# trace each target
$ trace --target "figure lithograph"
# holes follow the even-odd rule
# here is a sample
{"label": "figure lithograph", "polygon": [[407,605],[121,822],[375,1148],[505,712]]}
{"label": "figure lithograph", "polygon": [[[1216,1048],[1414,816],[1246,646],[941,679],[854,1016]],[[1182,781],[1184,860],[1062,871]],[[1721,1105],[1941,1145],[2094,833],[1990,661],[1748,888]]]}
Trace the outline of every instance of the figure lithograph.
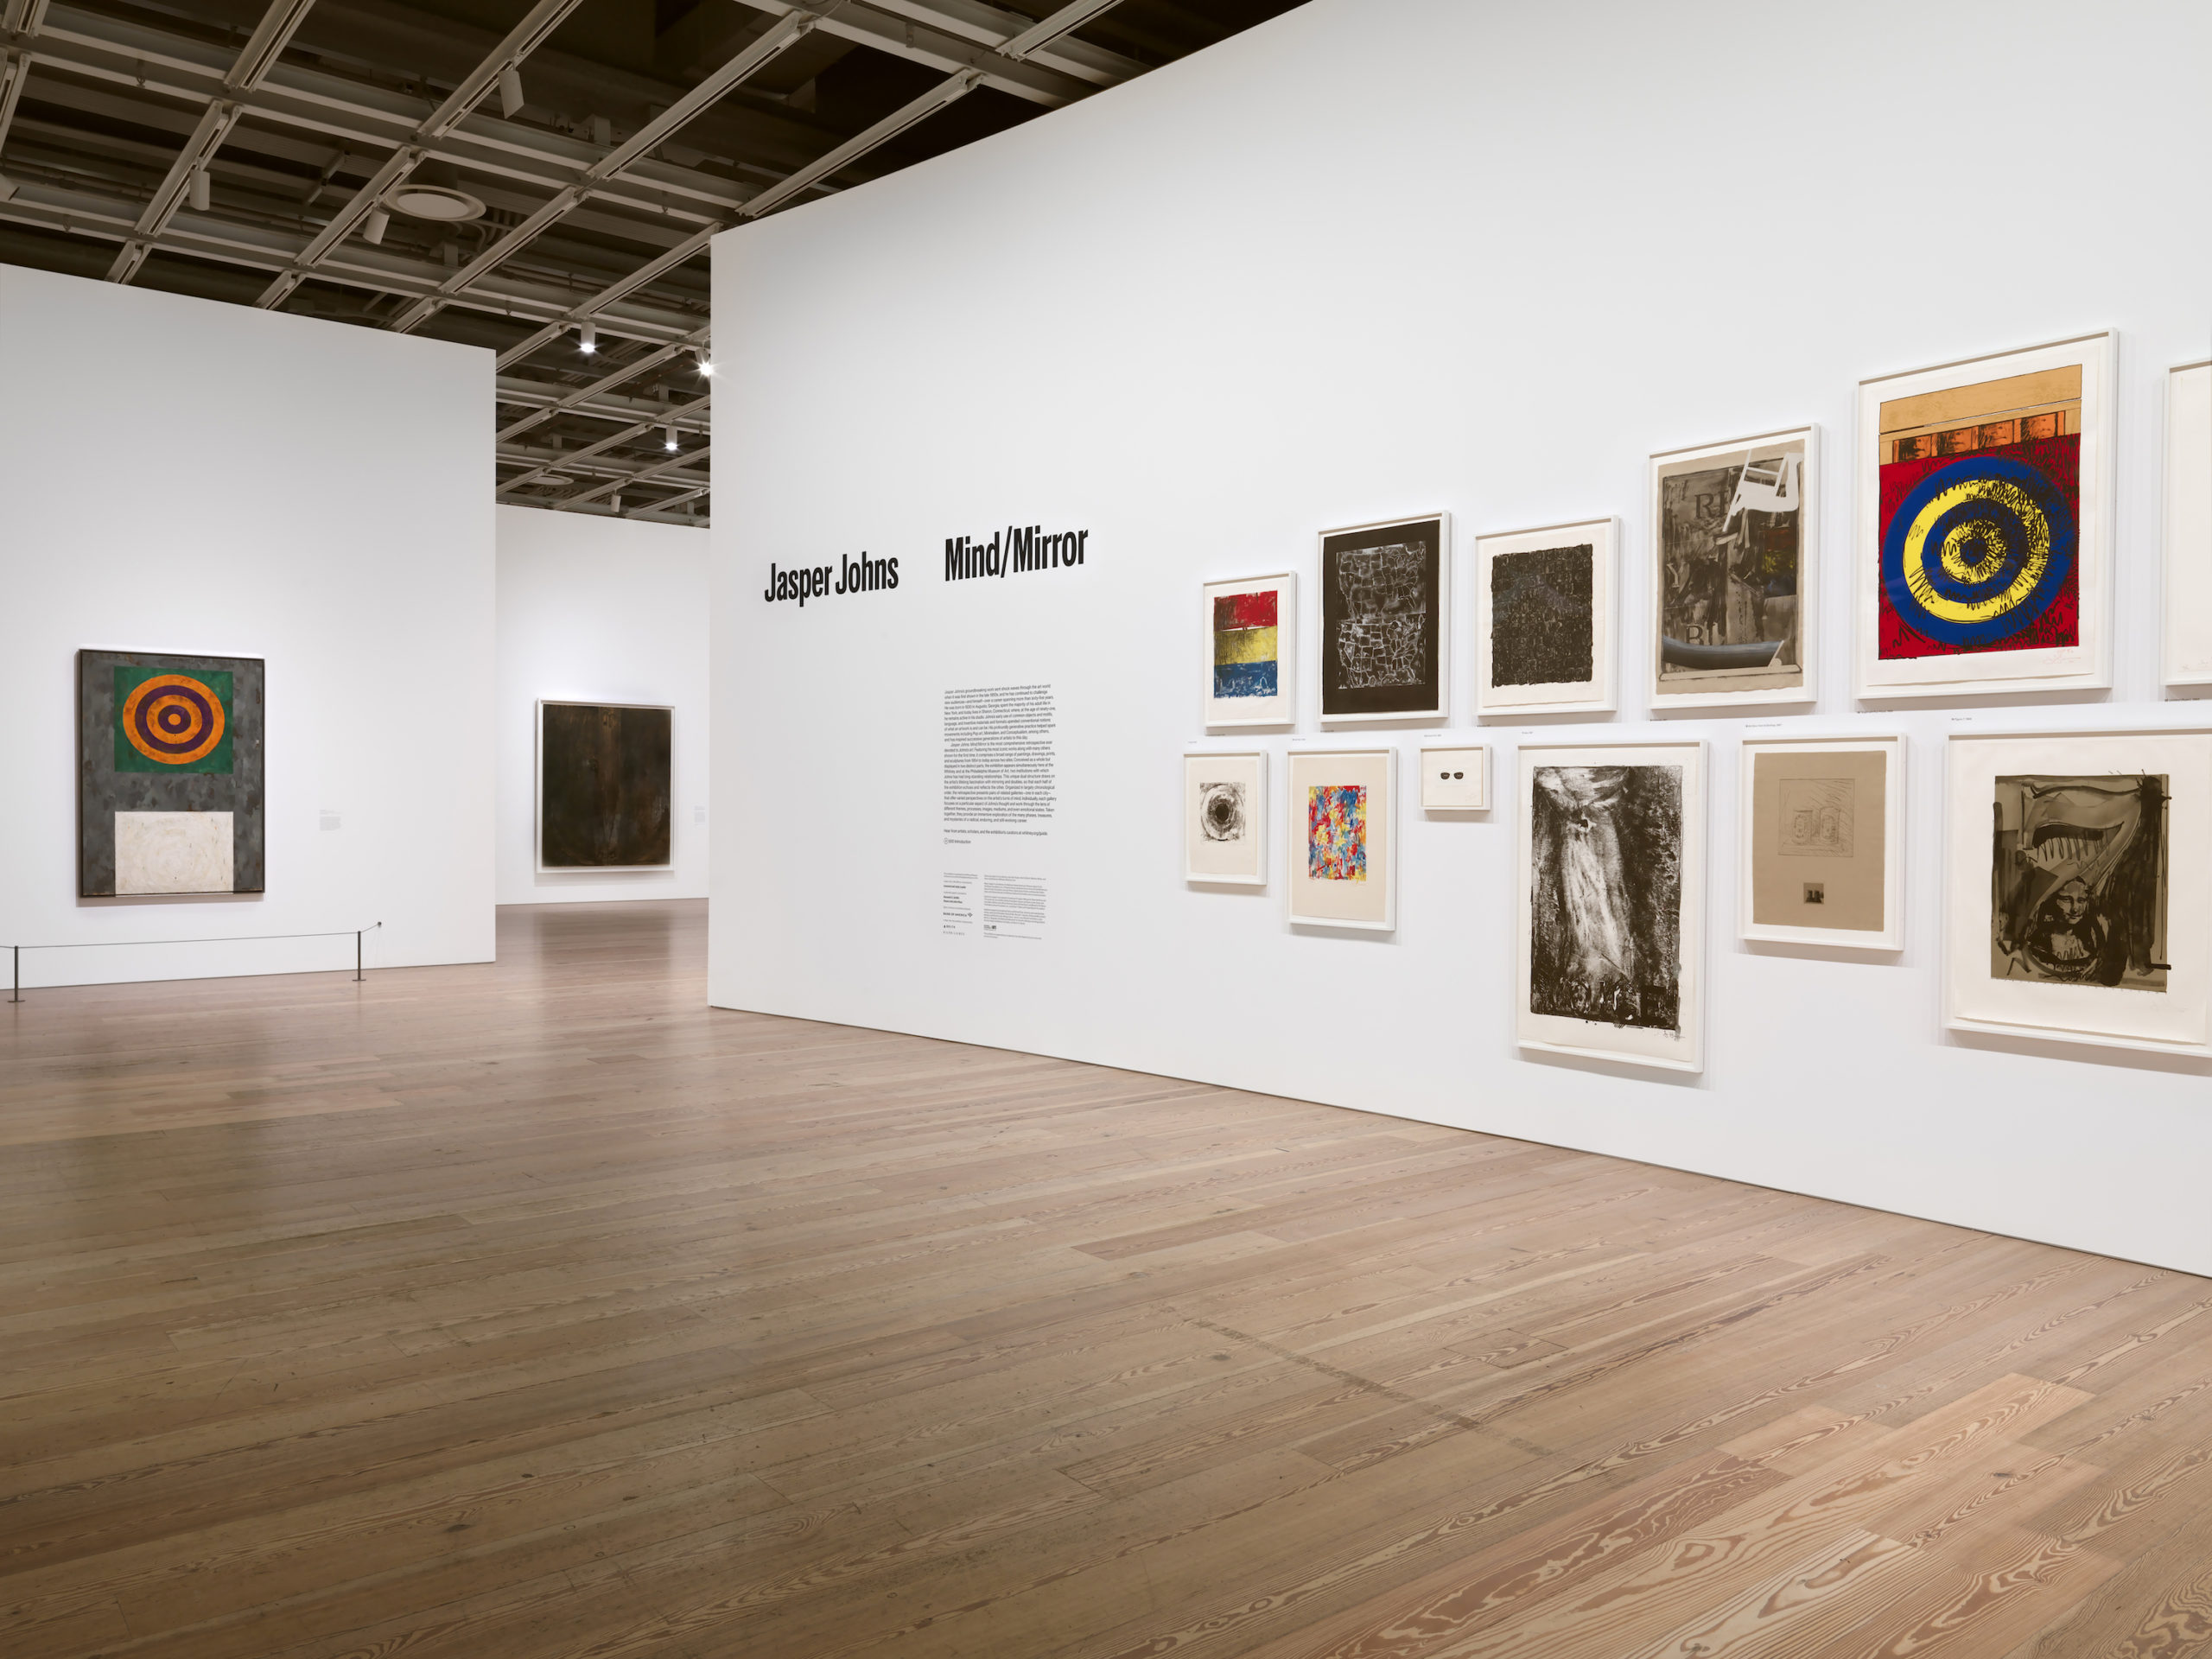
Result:
{"label": "figure lithograph", "polygon": [[2171,730],[1955,735],[1948,745],[1945,974],[1947,1011],[1954,1028],[2197,1054],[2212,1053],[2212,732]]}
{"label": "figure lithograph", "polygon": [[1702,1064],[1704,744],[1572,745],[1522,750],[1521,938],[1519,1039],[1523,1046],[1695,1071]]}
{"label": "figure lithograph", "polygon": [[1862,696],[2076,688],[2107,685],[2107,638],[2110,586],[2108,391],[2113,346],[2110,334],[1866,382],[1860,391],[1859,681]]}
{"label": "figure lithograph", "polygon": [[1808,426],[1744,442],[1671,452],[1652,457],[1652,521],[1655,527],[1654,590],[1657,596],[1652,695],[1654,705],[1681,707],[1736,703],[1778,704],[1814,701],[1816,692],[1810,658],[1815,638],[1816,431]]}

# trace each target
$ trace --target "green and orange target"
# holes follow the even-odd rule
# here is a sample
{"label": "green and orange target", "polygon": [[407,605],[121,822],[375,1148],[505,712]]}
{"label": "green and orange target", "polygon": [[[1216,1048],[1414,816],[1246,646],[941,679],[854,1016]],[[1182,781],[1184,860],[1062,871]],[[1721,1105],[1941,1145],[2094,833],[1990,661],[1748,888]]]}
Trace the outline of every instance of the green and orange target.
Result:
{"label": "green and orange target", "polygon": [[175,671],[144,666],[120,664],[115,667],[115,766],[124,772],[229,773],[232,771],[232,675],[227,671]]}

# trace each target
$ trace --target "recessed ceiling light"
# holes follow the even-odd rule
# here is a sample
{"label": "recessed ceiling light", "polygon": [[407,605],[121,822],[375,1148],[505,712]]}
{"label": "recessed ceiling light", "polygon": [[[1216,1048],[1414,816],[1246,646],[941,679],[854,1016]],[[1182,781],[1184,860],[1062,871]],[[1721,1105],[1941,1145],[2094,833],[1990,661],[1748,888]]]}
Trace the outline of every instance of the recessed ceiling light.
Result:
{"label": "recessed ceiling light", "polygon": [[484,201],[461,190],[411,180],[392,189],[385,199],[385,204],[394,211],[413,218],[439,222],[461,222],[480,219],[486,210]]}

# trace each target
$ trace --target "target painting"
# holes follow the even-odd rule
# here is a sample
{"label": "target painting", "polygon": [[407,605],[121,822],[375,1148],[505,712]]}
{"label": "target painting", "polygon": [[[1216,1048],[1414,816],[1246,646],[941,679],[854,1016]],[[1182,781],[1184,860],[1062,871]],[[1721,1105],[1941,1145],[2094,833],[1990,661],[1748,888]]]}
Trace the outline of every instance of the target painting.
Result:
{"label": "target painting", "polygon": [[1884,402],[1879,418],[1880,563],[1878,657],[1883,660],[2073,647],[2081,643],[2080,527],[2082,368],[2073,365]]}
{"label": "target painting", "polygon": [[264,892],[264,665],[260,659],[86,651],[79,654],[79,895],[128,898]]}

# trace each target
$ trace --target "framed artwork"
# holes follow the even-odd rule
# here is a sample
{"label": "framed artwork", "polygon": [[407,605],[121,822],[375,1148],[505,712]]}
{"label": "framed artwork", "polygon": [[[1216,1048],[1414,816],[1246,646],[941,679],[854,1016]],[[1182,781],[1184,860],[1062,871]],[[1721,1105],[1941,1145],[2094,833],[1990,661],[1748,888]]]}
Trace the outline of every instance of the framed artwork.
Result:
{"label": "framed artwork", "polygon": [[1857,690],[1861,700],[2109,687],[2113,446],[2110,434],[2115,336],[2107,334],[1865,381],[1859,385],[1856,560]]}
{"label": "framed artwork", "polygon": [[2212,687],[2212,362],[2197,362],[2173,369],[2168,376],[2164,537],[2164,677],[2165,684],[2177,688]]}
{"label": "framed artwork", "polygon": [[1611,713],[1617,708],[1614,677],[1617,608],[1615,521],[1606,518],[1476,538],[1477,715],[1484,716],[1546,713]]}
{"label": "framed artwork", "polygon": [[1322,719],[1335,721],[1417,718],[1445,719],[1448,691],[1448,514],[1325,531],[1320,539]]}
{"label": "framed artwork", "polygon": [[1653,532],[1652,591],[1656,596],[1650,695],[1655,709],[1811,703],[1818,697],[1814,658],[1817,643],[1818,430],[1810,425],[1745,440],[1669,451],[1651,457],[1649,510]]}
{"label": "framed artwork", "polygon": [[1267,757],[1263,752],[1232,753],[1190,752],[1185,754],[1185,863],[1186,881],[1264,886],[1267,839],[1266,783]]}
{"label": "framed artwork", "polygon": [[1420,751],[1421,801],[1425,810],[1486,810],[1489,807],[1489,752],[1484,746],[1424,746]]}
{"label": "framed artwork", "polygon": [[1294,923],[1390,931],[1395,926],[1395,751],[1383,750],[1294,750],[1288,757],[1293,824],[1289,874],[1289,918]]}
{"label": "framed artwork", "polygon": [[264,892],[264,662],[258,658],[82,650],[79,652],[79,893],[82,897],[145,897]]}
{"label": "framed artwork", "polygon": [[1694,1072],[1703,1070],[1707,745],[1698,740],[1684,742],[1582,742],[1522,747],[1519,753],[1521,800],[1518,893],[1517,1040],[1523,1048]]}
{"label": "framed artwork", "polygon": [[1741,747],[1740,804],[1739,934],[1749,940],[1885,950],[1903,949],[1902,868],[1905,841],[1904,737],[1897,734],[1840,737],[1746,739]]}
{"label": "framed artwork", "polygon": [[2212,1054],[2207,995],[2212,985],[2212,730],[2191,729],[1954,734],[1948,744],[1945,925],[1946,1014],[1953,1028],[2195,1055]]}
{"label": "framed artwork", "polygon": [[1211,727],[1287,725],[1295,722],[1296,581],[1294,574],[1286,573],[1239,581],[1207,583],[1202,588],[1209,652],[1204,723]]}
{"label": "framed artwork", "polygon": [[672,710],[669,707],[541,700],[538,704],[537,814],[538,868],[541,873],[590,870],[666,870],[672,868]]}

